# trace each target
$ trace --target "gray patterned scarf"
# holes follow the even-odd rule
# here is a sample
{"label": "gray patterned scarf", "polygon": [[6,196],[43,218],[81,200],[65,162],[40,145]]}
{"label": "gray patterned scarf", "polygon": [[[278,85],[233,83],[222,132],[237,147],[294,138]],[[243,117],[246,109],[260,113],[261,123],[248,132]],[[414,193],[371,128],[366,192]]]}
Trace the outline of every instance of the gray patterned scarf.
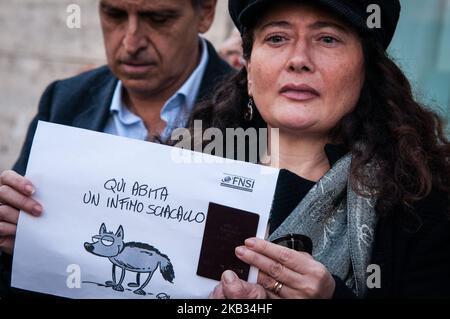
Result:
{"label": "gray patterned scarf", "polygon": [[374,232],[378,220],[374,209],[375,197],[363,197],[355,193],[349,183],[349,174],[352,158],[351,154],[347,154],[340,160],[322,177],[281,225],[273,233],[268,240],[270,240],[293,233],[308,235],[313,241],[313,257],[328,268],[330,273],[337,276],[345,281],[346,285],[354,291],[358,297],[364,297],[367,291],[366,276],[371,257]]}

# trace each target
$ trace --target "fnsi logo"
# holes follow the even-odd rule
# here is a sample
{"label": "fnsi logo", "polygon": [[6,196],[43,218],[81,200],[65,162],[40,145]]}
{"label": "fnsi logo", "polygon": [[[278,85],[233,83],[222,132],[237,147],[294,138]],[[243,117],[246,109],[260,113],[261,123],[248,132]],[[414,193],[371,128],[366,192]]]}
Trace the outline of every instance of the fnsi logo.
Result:
{"label": "fnsi logo", "polygon": [[253,189],[255,184],[255,180],[253,179],[235,175],[228,174],[224,174],[226,175],[221,181],[221,186],[235,189],[249,192],[253,192]]}

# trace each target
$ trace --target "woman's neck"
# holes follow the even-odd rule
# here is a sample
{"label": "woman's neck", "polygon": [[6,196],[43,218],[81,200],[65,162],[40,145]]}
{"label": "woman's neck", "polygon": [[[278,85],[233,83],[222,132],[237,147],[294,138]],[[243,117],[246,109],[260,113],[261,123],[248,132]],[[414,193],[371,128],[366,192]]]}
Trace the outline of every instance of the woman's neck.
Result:
{"label": "woman's neck", "polygon": [[[313,181],[317,181],[331,168],[327,157],[324,148],[328,140],[326,136],[314,135],[294,135],[288,132],[279,129],[279,149],[277,161],[271,161],[271,165],[282,169],[286,169],[306,179]],[[275,156],[278,154],[271,154],[271,157]]]}

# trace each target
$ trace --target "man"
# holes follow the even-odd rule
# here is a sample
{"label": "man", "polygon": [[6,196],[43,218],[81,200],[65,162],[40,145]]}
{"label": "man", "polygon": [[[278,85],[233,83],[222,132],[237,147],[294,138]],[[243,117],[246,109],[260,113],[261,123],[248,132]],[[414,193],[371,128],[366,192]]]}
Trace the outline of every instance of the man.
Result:
{"label": "man", "polygon": [[0,272],[0,286],[8,287],[10,282],[11,263],[19,209],[40,217],[44,208],[31,198],[35,188],[24,176],[32,142],[38,119],[132,138],[167,141],[173,129],[186,126],[195,103],[206,95],[218,81],[232,70],[227,63],[220,59],[212,46],[197,34],[207,32],[213,22],[217,0],[100,0],[99,11],[108,65],[76,77],[51,84],[43,94],[37,115],[30,126],[22,152],[12,171],[3,172],[0,177],[0,246],[2,262]]}

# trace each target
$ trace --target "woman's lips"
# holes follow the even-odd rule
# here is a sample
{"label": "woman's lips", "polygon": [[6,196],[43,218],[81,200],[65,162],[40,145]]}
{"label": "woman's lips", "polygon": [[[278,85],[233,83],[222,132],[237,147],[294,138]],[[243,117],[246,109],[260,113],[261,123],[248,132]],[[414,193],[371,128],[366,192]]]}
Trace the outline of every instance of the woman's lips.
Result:
{"label": "woman's lips", "polygon": [[307,101],[316,98],[320,96],[320,94],[318,91],[307,85],[302,85],[288,84],[281,89],[280,92],[281,95],[289,99],[297,101]]}
{"label": "woman's lips", "polygon": [[300,101],[305,101],[313,99],[318,97],[318,95],[308,91],[298,91],[291,90],[280,93],[285,97],[293,100]]}

